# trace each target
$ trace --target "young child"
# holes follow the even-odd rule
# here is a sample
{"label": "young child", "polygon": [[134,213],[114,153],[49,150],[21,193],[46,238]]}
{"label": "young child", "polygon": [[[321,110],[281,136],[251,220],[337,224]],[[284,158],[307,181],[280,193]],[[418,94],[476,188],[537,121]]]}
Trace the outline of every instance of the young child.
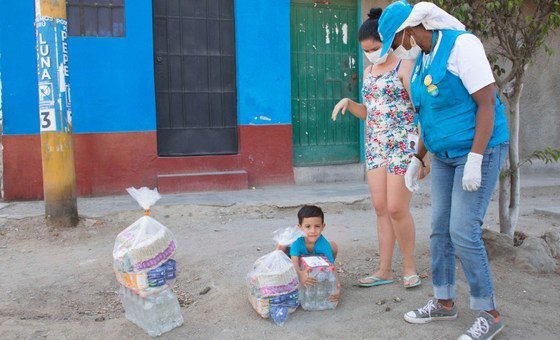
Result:
{"label": "young child", "polygon": [[[298,274],[300,282],[307,287],[316,283],[315,279],[309,277],[307,272],[301,270],[299,262],[300,255],[324,255],[333,265],[336,258],[338,248],[335,242],[329,242],[322,234],[325,227],[324,218],[324,214],[321,208],[311,205],[306,205],[298,211],[298,227],[307,235],[304,237],[300,237],[290,246],[289,253],[291,257]],[[330,300],[335,302],[339,300],[340,292],[340,284],[337,277],[337,293],[330,295]]]}

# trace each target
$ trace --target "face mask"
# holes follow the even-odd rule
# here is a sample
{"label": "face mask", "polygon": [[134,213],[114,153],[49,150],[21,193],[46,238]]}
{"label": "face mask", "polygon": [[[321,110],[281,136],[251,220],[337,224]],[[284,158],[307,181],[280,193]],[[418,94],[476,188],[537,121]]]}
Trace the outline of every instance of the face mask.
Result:
{"label": "face mask", "polygon": [[411,48],[410,50],[406,50],[403,45],[405,33],[403,31],[403,37],[401,43],[401,44],[394,52],[395,56],[400,59],[405,60],[416,60],[418,56],[421,52],[421,48],[417,45],[413,37],[411,35],[410,40]]}
{"label": "face mask", "polygon": [[388,55],[391,51],[390,49],[384,56],[380,58],[379,56],[381,53],[381,49],[376,50],[378,51],[370,52],[364,52],[367,58],[371,63],[375,65],[384,63],[387,59]]}

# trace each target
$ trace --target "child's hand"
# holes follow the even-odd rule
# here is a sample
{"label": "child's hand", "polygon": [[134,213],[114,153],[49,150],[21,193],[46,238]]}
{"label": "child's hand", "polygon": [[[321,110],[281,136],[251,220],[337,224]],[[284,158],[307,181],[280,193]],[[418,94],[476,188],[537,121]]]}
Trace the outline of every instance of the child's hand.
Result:
{"label": "child's hand", "polygon": [[310,277],[308,273],[304,271],[302,271],[300,275],[300,283],[304,285],[306,287],[308,287],[316,284],[316,280],[315,279]]}
{"label": "child's hand", "polygon": [[341,286],[338,282],[337,287],[337,289],[335,293],[330,295],[329,298],[330,301],[333,302],[338,303],[340,298],[340,288]]}

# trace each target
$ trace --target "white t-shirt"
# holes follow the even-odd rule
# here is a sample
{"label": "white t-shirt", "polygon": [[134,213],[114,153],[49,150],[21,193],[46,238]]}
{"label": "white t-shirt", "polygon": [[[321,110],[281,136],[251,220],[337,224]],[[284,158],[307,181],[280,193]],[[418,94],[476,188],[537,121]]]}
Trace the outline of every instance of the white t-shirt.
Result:
{"label": "white t-shirt", "polygon": [[[460,78],[467,91],[471,94],[490,84],[495,83],[495,81],[490,64],[488,60],[483,46],[480,40],[474,34],[463,34],[458,36],[453,47],[447,63],[447,69],[453,74]],[[439,32],[438,40],[432,53],[436,54],[443,34]],[[424,56],[424,65],[428,59],[428,56]]]}

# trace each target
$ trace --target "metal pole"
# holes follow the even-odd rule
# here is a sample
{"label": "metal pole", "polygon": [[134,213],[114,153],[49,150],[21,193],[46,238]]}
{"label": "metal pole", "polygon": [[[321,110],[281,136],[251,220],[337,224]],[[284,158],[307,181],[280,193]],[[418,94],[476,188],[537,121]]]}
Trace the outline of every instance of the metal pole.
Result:
{"label": "metal pole", "polygon": [[67,41],[68,35],[66,15],[66,0],[35,0],[38,78],[39,108],[42,160],[44,200],[45,204],[45,215],[47,224],[61,226],[75,226],[78,222],[73,145],[71,117],[71,101],[68,64],[68,48]]}

